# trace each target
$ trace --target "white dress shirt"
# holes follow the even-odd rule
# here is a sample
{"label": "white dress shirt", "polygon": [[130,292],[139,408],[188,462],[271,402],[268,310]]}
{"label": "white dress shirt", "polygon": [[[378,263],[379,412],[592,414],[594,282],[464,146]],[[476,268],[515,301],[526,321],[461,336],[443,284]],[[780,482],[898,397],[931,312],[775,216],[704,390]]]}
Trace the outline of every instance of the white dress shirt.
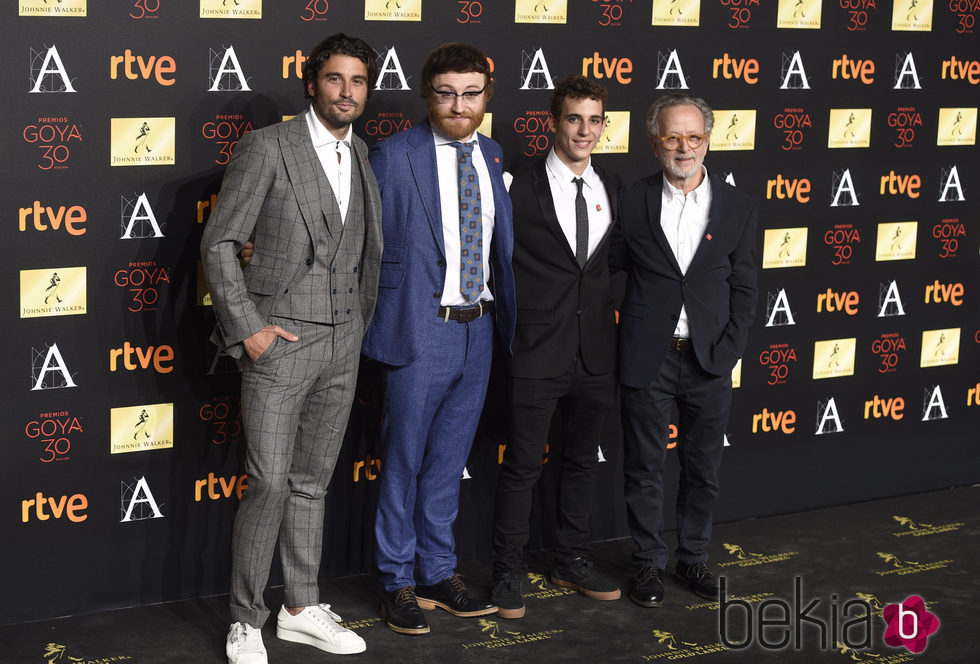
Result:
{"label": "white dress shirt", "polygon": [[351,152],[352,128],[348,126],[348,132],[343,140],[339,140],[331,134],[327,128],[320,122],[311,104],[306,118],[314,148],[322,166],[340,210],[341,221],[345,222],[350,199],[351,181]]}
{"label": "white dress shirt", "polygon": [[[560,160],[552,148],[546,159],[546,168],[553,201],[559,224],[574,254],[577,244],[575,200],[577,193],[577,186],[573,181],[577,176]],[[588,253],[590,257],[606,233],[612,221],[612,217],[607,192],[600,178],[591,165],[591,160],[582,175],[584,196],[588,213],[589,230]]]}
{"label": "white dress shirt", "polygon": [[[661,225],[682,273],[686,273],[691,263],[704,234],[708,223],[712,196],[710,181],[706,169],[702,166],[704,177],[700,185],[694,190],[686,195],[672,185],[664,177],[662,192]],[[690,329],[685,307],[682,305],[673,336],[690,338]]]}
{"label": "white dress shirt", "polygon": [[[470,304],[460,292],[460,266],[461,256],[459,218],[459,182],[457,166],[457,150],[451,143],[456,141],[442,134],[432,127],[436,152],[438,180],[446,262],[446,275],[440,303],[444,306],[463,306]],[[494,193],[489,169],[482,154],[475,131],[470,137],[458,141],[463,143],[474,142],[472,160],[477,172],[481,198],[483,239],[482,254],[484,282],[480,300],[490,300],[494,299],[485,285],[490,279],[489,257],[495,216]]]}

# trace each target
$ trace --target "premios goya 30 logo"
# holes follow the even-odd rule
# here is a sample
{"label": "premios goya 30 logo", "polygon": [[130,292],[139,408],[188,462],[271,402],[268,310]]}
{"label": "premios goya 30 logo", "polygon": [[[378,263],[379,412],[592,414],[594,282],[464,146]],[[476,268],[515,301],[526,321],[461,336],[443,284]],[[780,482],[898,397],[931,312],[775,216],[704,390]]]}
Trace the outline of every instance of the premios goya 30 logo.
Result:
{"label": "premios goya 30 logo", "polygon": [[803,226],[798,228],[788,228],[764,229],[763,269],[793,267],[801,267],[806,265],[806,257],[808,228]]}
{"label": "premios goya 30 logo", "polygon": [[822,0],[779,0],[777,14],[777,28],[786,29],[820,29],[821,23]]}
{"label": "premios goya 30 logo", "polygon": [[700,23],[700,12],[701,4],[700,0],[653,0],[652,25],[657,26],[688,27],[697,27]]}
{"label": "premios goya 30 logo", "polygon": [[563,24],[567,22],[567,0],[515,0],[515,23]]}
{"label": "premios goya 30 logo", "polygon": [[111,118],[110,135],[110,166],[128,166],[171,165],[175,164],[175,117],[146,117],[144,118]]}
{"label": "premios goya 30 logo", "polygon": [[364,9],[364,20],[393,21],[422,21],[422,0],[365,0]]}
{"label": "premios goya 30 logo", "polygon": [[204,18],[256,19],[262,19],[262,0],[200,0],[199,17]]}
{"label": "premios goya 30 logo", "polygon": [[864,109],[830,109],[830,116],[828,126],[828,148],[865,148],[870,147],[872,108]]}
{"label": "premios goya 30 logo", "polygon": [[714,127],[711,134],[710,143],[710,150],[717,151],[754,150],[754,142],[756,126],[756,110],[752,109],[742,110],[714,110]]}
{"label": "premios goya 30 logo", "polygon": [[19,16],[47,16],[70,17],[87,17],[87,0],[42,0],[17,0]]}
{"label": "premios goya 30 logo", "polygon": [[932,31],[933,0],[893,0],[892,31]]}
{"label": "premios goya 30 logo", "polygon": [[173,403],[161,403],[117,408],[112,408],[110,414],[110,454],[116,454],[166,448],[172,448],[174,423]]}
{"label": "premios goya 30 logo", "polygon": [[628,153],[629,147],[630,111],[606,111],[607,124],[605,130],[599,139],[593,152],[599,154]]}
{"label": "premios goya 30 logo", "polygon": [[26,270],[20,270],[20,318],[26,318],[85,314],[87,310],[87,285],[86,267],[63,267]]}
{"label": "premios goya 30 logo", "polygon": [[876,252],[876,261],[905,260],[914,259],[916,253],[917,221],[906,221],[902,222],[889,222],[879,223],[877,229]]}
{"label": "premios goya 30 logo", "polygon": [[977,106],[972,108],[940,108],[937,133],[937,146],[976,145],[978,110]]}
{"label": "premios goya 30 logo", "polygon": [[856,343],[856,338],[846,338],[829,340],[815,341],[814,346],[813,380],[818,379],[854,375],[854,370]]}

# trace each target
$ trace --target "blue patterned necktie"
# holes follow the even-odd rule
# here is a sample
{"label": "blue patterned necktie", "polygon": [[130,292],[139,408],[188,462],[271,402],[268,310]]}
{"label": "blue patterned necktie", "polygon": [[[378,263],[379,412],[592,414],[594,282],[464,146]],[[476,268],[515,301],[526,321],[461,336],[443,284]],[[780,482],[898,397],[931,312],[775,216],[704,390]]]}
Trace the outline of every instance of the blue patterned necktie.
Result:
{"label": "blue patterned necktie", "polygon": [[451,142],[457,151],[457,170],[459,186],[460,264],[460,292],[470,304],[478,301],[484,282],[483,259],[482,210],[478,176],[473,161],[474,143]]}

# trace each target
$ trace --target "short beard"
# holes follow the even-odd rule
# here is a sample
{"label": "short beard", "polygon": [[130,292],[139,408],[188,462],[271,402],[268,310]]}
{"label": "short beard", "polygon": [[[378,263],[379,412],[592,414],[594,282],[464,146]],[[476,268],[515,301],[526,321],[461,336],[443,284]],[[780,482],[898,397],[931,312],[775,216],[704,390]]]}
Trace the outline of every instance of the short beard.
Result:
{"label": "short beard", "polygon": [[468,110],[456,117],[465,117],[468,121],[464,123],[447,122],[447,117],[454,117],[451,112],[447,115],[443,115],[438,108],[434,108],[430,105],[429,112],[430,121],[437,131],[449,138],[456,140],[467,138],[475,132],[482,122],[484,117],[485,111],[474,112]]}

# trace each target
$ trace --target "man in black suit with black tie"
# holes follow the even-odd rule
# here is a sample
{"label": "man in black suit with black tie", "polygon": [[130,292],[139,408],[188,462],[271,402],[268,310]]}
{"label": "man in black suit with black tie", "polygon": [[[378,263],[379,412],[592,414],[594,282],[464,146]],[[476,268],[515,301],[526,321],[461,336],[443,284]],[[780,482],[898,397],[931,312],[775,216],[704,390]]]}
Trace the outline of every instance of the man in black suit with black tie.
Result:
{"label": "man in black suit with black tie", "polygon": [[523,550],[528,541],[533,488],[540,475],[554,409],[562,407],[563,425],[560,459],[553,453],[553,463],[560,463],[560,487],[555,564],[550,581],[602,601],[620,598],[619,587],[594,569],[590,558],[590,515],[599,441],[603,425],[615,397],[615,315],[609,286],[608,249],[620,180],[592,165],[590,156],[606,126],[605,111],[606,89],[579,75],[560,81],[552,94],[550,125],[554,135],[554,150],[515,177],[510,189],[515,229],[513,263],[517,301],[517,326],[508,367],[510,435],[500,472],[495,501],[492,602],[497,605],[500,618],[523,617],[522,578],[526,571]]}
{"label": "man in black suit with black tie", "polygon": [[718,598],[718,585],[707,565],[707,545],[710,540],[713,506],[719,492],[718,475],[731,400],[731,371],[743,352],[755,311],[757,291],[756,254],[757,205],[755,199],[735,189],[703,166],[713,124],[713,111],[702,99],[674,93],[656,100],[647,113],[646,126],[653,152],[662,163],[662,172],[625,186],[620,193],[618,222],[611,242],[610,266],[627,272],[627,284],[619,324],[619,364],[624,442],[625,494],[629,527],[637,549],[633,556],[634,578],[630,596],[635,603],[652,608],[664,601],[663,575],[669,553],[663,537],[663,469],[672,406],[677,405],[680,473],[676,515],[678,541],[676,575],[699,597]]}

